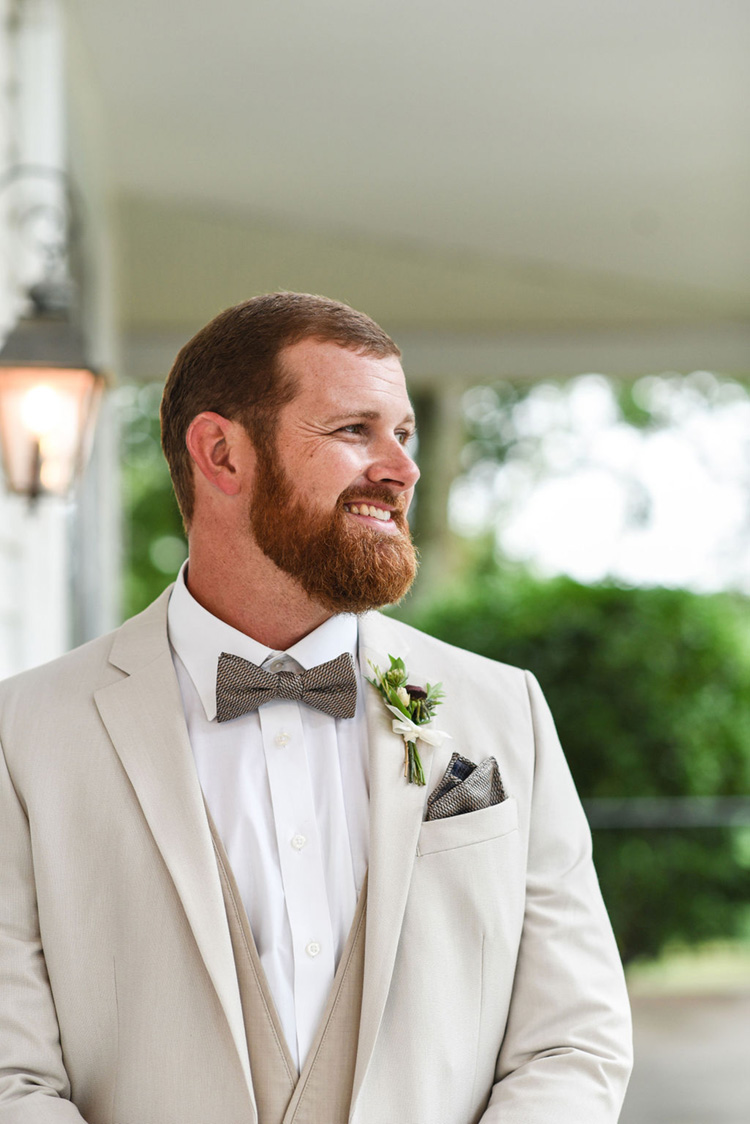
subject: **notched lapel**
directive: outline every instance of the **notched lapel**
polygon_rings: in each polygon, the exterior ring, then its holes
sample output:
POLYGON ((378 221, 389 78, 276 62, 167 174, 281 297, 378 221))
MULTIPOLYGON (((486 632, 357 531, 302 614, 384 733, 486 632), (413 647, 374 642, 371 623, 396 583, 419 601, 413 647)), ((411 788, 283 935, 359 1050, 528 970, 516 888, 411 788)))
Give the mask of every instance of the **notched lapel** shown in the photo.
MULTIPOLYGON (((402 738, 392 732, 392 719, 376 689, 366 683, 364 687, 369 747, 370 801, 370 848, 363 993, 357 1058, 352 1101, 353 1108, 370 1061, 388 996, 416 852, 417 839, 423 818, 426 798, 431 786, 432 747, 420 742, 420 751, 427 780, 425 787, 407 783, 403 773, 404 748, 402 738)), ((364 675, 372 676, 368 660, 381 668, 389 666, 388 654, 403 657, 408 665, 406 645, 392 637, 392 625, 387 619, 374 614, 363 618, 360 624, 360 666, 364 675)), ((408 668, 417 679, 419 668, 408 668)))
POLYGON ((162 644, 154 646, 154 621, 144 621, 142 653, 146 660, 137 661, 138 632, 137 617, 119 632, 115 663, 131 674, 95 692, 95 702, 117 753, 130 780, 155 841, 163 857, 230 1026, 252 1099, 252 1090, 240 996, 218 870, 200 786, 189 741, 179 689, 166 636, 166 621, 161 624, 162 644))

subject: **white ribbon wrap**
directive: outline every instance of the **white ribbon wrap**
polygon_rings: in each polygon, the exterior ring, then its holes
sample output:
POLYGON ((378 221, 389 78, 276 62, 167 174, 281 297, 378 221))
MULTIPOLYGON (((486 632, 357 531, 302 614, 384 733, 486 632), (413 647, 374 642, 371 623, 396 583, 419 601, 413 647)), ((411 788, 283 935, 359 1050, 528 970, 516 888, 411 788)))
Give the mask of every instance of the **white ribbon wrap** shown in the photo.
POLYGON ((396 716, 392 723, 393 732, 403 737, 405 741, 415 742, 421 740, 434 747, 439 747, 445 739, 450 739, 451 735, 446 732, 433 728, 431 723, 418 725, 402 714, 396 707, 386 703, 389 710, 396 716))

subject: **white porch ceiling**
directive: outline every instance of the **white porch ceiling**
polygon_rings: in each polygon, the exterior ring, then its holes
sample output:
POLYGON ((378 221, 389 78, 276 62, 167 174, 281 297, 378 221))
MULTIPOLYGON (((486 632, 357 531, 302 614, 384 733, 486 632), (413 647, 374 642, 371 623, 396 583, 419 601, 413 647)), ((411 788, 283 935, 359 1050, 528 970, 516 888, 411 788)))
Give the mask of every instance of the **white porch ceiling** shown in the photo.
POLYGON ((476 339, 516 332, 646 331, 683 325, 719 340, 723 325, 741 337, 750 315, 750 6, 743 0, 531 0, 526 4, 486 0, 254 0, 241 6, 234 0, 69 0, 70 11, 95 67, 108 125, 110 166, 120 203, 122 318, 135 337, 185 331, 233 300, 273 287, 314 288, 362 305, 395 331, 422 333, 441 329, 476 339))

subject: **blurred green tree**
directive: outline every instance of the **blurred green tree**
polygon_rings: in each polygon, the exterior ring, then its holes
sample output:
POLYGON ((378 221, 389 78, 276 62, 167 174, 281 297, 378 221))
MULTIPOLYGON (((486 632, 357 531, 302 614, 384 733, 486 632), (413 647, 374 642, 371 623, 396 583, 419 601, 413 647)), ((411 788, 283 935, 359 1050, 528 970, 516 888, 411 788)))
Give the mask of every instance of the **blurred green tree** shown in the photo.
POLYGON ((127 385, 117 390, 122 436, 122 499, 126 563, 124 573, 123 610, 126 618, 141 611, 157 596, 174 577, 187 555, 187 546, 180 514, 173 492, 170 475, 160 445, 159 404, 163 387, 158 383, 148 383, 141 386, 127 385))
MULTIPOLYGON (((750 602, 734 594, 701 595, 673 589, 625 589, 612 585, 582 586, 565 577, 541 582, 519 571, 503 571, 492 565, 404 615, 414 625, 453 644, 531 670, 538 677, 551 706, 581 797, 742 795, 750 792, 750 602)), ((595 834, 595 857, 601 882, 624 960, 657 953, 670 941, 737 935, 745 922, 750 892, 750 864, 741 860, 736 829, 599 830, 595 834)))

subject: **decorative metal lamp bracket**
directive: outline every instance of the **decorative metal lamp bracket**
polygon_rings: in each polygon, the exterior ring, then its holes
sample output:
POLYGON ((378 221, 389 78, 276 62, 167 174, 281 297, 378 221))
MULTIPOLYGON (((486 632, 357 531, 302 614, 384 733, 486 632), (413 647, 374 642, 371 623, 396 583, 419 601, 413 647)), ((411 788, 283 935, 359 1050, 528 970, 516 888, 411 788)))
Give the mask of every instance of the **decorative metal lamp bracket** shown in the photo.
POLYGON ((29 307, 7 338, 0 354, 0 445, 8 489, 28 496, 33 503, 41 493, 66 495, 87 459, 97 407, 105 377, 90 366, 77 318, 76 293, 70 271, 70 252, 78 237, 80 208, 67 173, 57 168, 33 164, 18 164, 0 176, 0 193, 22 180, 54 181, 63 186, 62 198, 25 202, 13 217, 15 229, 32 242, 28 248, 38 256, 42 274, 27 286, 29 307))
POLYGON ((0 195, 25 181, 54 183, 63 189, 53 197, 32 199, 23 197, 12 206, 10 216, 11 227, 18 233, 22 242, 40 265, 40 274, 27 289, 32 302, 47 311, 63 310, 70 314, 75 304, 70 254, 80 238, 82 202, 67 172, 53 166, 24 163, 11 166, 0 178, 0 195))

